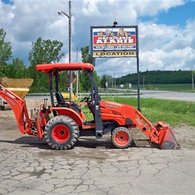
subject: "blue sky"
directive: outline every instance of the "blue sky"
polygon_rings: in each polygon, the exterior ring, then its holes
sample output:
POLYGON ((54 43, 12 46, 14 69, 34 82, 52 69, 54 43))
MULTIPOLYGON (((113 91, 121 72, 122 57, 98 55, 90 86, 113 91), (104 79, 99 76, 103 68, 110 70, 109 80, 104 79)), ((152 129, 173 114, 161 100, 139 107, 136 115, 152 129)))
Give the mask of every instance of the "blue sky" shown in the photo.
POLYGON ((10 4, 12 2, 9 0, 2 0, 3 3, 10 4))
POLYGON ((185 4, 175 7, 171 8, 167 11, 164 11, 159 13, 155 16, 149 16, 141 17, 141 20, 146 22, 147 21, 155 20, 156 22, 160 24, 173 25, 180 25, 181 27, 185 25, 187 20, 194 20, 195 18, 195 1, 193 1, 188 0, 185 4))
MULTIPOLYGON (((76 60, 76 53, 77 49, 90 44, 90 26, 99 25, 111 25, 116 18, 119 25, 139 25, 140 61, 140 71, 151 70, 175 70, 182 69, 189 70, 195 67, 195 2, 194 0, 104 0, 72 0, 73 26, 72 40, 73 42, 72 52, 73 60, 76 60)), ((6 39, 11 42, 13 50, 13 57, 20 57, 28 66, 28 56, 32 43, 39 37, 46 39, 56 39, 64 43, 63 51, 67 55, 61 60, 67 62, 68 60, 67 50, 68 36, 68 20, 64 17, 56 15, 59 10, 68 11, 68 0, 0 0, 0 28, 3 28, 7 33, 6 39)), ((136 63, 134 59, 124 58, 116 58, 112 59, 109 58, 105 59, 96 59, 96 69, 99 75, 108 74, 119 76, 134 72, 136 72, 136 63)))

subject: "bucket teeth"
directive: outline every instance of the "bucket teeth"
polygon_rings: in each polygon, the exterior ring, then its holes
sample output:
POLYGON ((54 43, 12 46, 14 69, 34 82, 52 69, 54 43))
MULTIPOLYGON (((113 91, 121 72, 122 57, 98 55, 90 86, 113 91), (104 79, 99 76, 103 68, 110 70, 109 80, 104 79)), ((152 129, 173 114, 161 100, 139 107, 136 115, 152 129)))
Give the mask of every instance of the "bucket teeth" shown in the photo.
POLYGON ((178 144, 174 135, 173 130, 172 130, 169 128, 168 128, 165 133, 164 139, 163 140, 161 144, 161 149, 180 149, 180 145, 178 144))
POLYGON ((179 144, 174 142, 175 141, 164 141, 161 145, 161 149, 166 149, 164 150, 169 149, 180 149, 181 148, 179 144))

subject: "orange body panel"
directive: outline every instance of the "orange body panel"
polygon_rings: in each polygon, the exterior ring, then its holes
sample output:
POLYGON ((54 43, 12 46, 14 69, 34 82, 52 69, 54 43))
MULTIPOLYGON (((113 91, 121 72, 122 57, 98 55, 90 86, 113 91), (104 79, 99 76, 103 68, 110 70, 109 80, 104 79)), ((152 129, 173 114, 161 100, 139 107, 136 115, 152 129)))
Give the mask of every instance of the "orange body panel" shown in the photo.
POLYGON ((125 119, 130 117, 128 115, 129 112, 129 109, 132 109, 127 105, 123 105, 118 103, 107 101, 100 101, 100 107, 102 119, 104 121, 115 121, 119 124, 117 125, 125 125, 125 119))
POLYGON ((150 130, 155 127, 138 111, 133 107, 129 105, 122 104, 108 101, 101 101, 100 104, 101 112, 103 121, 108 120, 116 121, 120 126, 124 126, 126 122, 126 119, 128 119, 132 121, 132 125, 129 126, 133 127, 137 127, 145 131, 146 126, 148 130, 150 130))

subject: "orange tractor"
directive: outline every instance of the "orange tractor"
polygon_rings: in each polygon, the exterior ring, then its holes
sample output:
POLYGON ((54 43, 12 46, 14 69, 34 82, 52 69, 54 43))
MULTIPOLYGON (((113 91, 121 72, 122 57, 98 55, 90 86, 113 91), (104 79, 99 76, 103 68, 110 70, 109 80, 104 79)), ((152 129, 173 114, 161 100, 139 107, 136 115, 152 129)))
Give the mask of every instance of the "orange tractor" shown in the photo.
POLYGON ((19 97, 15 94, 1 85, 0 86, 0 96, 9 104, 13 111, 19 128, 21 133, 37 136, 40 140, 44 138, 50 147, 54 149, 66 150, 74 147, 77 141, 80 136, 96 136, 96 138, 102 138, 105 134, 110 133, 113 145, 119 148, 125 148, 131 145, 132 141, 131 130, 133 128, 139 128, 148 138, 152 146, 162 149, 178 149, 179 145, 176 140, 172 130, 168 125, 162 122, 158 122, 154 125, 150 122, 138 111, 133 107, 129 105, 125 105, 108 101, 102 101, 98 93, 98 90, 93 77, 94 68, 92 64, 86 63, 69 63, 65 64, 44 64, 36 65, 37 70, 47 74, 49 77, 49 86, 51 102, 51 106, 47 106, 47 101, 40 105, 40 109, 32 112, 30 118, 29 116, 25 100, 19 97), (67 71, 76 71, 74 70, 87 71, 91 85, 91 92, 88 97, 84 98, 80 101, 84 101, 93 115, 93 121, 87 121, 80 107, 74 101, 65 101, 59 90, 59 80, 61 75, 60 72, 67 71))

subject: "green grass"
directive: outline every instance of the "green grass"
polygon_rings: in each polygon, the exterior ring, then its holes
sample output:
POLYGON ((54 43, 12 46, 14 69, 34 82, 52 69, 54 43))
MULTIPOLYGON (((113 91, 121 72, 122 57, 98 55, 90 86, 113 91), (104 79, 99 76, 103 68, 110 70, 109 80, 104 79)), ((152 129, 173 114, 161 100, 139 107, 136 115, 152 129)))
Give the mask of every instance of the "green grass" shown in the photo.
MULTIPOLYGON (((167 122, 168 123, 173 126, 184 124, 186 124, 191 126, 195 126, 195 103, 193 102, 180 101, 170 100, 150 99, 141 99, 141 110, 142 114, 152 122, 161 121, 167 122)), ((137 99, 135 98, 131 98, 112 97, 108 98, 104 98, 111 101, 113 101, 124 104, 129 104, 137 108, 137 99)))
POLYGON ((89 109, 86 107, 82 107, 82 109, 81 107, 82 111, 84 114, 86 118, 86 120, 91 121, 89 120, 93 120, 93 116, 89 109))

